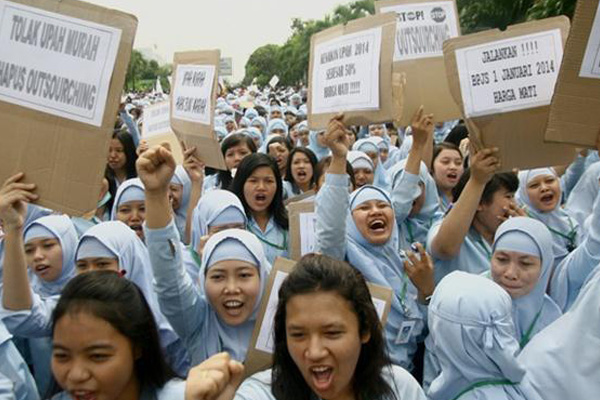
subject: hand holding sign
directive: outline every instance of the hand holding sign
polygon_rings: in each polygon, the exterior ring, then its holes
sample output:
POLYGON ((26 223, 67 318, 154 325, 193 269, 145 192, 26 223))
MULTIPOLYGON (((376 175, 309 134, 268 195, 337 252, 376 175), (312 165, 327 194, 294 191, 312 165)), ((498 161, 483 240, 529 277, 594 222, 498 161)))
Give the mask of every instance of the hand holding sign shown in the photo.
POLYGON ((345 159, 348 152, 349 144, 348 138, 346 134, 346 128, 343 122, 343 114, 338 114, 337 116, 330 120, 325 136, 325 141, 327 145, 331 150, 334 158, 343 158, 345 159))
POLYGON ((197 366, 191 369, 186 380, 185 400, 229 400, 233 399, 235 392, 243 377, 244 365, 231 359, 228 353, 220 353, 211 357, 197 366))
POLYGON ((486 149, 488 148, 475 152, 471 151, 472 156, 471 161, 471 179, 480 184, 483 185, 487 184, 500 167, 500 163, 497 157, 498 152, 498 148, 486 149))
POLYGON ((427 142, 427 141, 432 139, 434 127, 433 114, 424 114, 424 106, 421 106, 414 115, 411 124, 411 130, 413 138, 413 145, 417 145, 424 146, 427 142))
POLYGON ((404 261, 404 268, 407 275, 418 290, 419 300, 423 303, 425 299, 433 294, 435 288, 434 271, 433 263, 430 257, 426 252, 424 248, 420 243, 416 243, 416 250, 418 253, 418 257, 414 252, 406 251, 406 255, 409 260, 404 261))
POLYGON ((5 181, 0 191, 0 218, 4 231, 8 231, 12 229, 22 229, 24 224, 27 210, 27 203, 31 201, 37 200, 38 196, 32 192, 35 190, 35 184, 26 184, 21 182, 24 176, 24 173, 18 173, 5 181))

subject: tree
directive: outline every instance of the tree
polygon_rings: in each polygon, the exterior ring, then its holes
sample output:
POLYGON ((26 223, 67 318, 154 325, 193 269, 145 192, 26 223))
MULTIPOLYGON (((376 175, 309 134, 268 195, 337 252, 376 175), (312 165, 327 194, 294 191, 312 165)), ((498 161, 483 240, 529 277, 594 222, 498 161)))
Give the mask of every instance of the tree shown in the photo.
POLYGON ((267 84, 273 75, 279 73, 278 58, 279 46, 271 44, 267 44, 259 48, 253 52, 245 66, 245 75, 244 84, 247 85, 251 83, 255 77, 258 85, 263 86, 267 84))
POLYGON ((126 91, 142 90, 141 91, 151 90, 155 83, 157 78, 160 78, 163 89, 169 90, 168 76, 171 75, 172 68, 169 64, 161 66, 154 60, 148 60, 137 50, 133 50, 131 56, 126 76, 125 87, 126 91))

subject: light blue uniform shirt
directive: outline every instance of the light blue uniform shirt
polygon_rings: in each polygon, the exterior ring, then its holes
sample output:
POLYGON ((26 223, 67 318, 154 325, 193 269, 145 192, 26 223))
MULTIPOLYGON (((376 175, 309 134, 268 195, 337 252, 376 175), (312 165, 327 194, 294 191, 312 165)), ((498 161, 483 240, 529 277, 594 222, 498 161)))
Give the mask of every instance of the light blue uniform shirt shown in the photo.
MULTIPOLYGON (((339 260, 347 261, 364 275, 367 281, 392 288, 394 294, 391 307, 384 330, 388 352, 393 363, 412 370, 412 358, 417 348, 417 342, 421 340, 426 324, 426 308, 417 304, 417 291, 404 272, 403 264, 398 251, 398 231, 396 226, 387 244, 379 246, 364 243, 364 238, 356 240, 352 238, 352 228, 350 224, 350 197, 348 193, 348 175, 326 174, 325 184, 318 193, 316 205, 317 223, 317 251, 339 260)), ((373 187, 357 190, 379 190, 373 187)))
POLYGON ((278 257, 288 257, 288 244, 289 240, 288 235, 288 231, 283 229, 276 224, 272 216, 269 220, 265 232, 262 231, 253 217, 250 217, 248 223, 247 230, 254 234, 262 244, 265 255, 269 263, 273 264, 275 259, 278 257))
POLYGON ((11 335, 0 320, 0 399, 31 400, 39 400, 39 397, 36 385, 27 365, 11 340, 11 335))
POLYGON ((441 259, 433 250, 432 244, 433 240, 437 234, 444 219, 435 222, 430 230, 427 239, 427 249, 433 257, 435 266, 435 277, 436 285, 445 276, 451 272, 458 270, 476 274, 480 274, 490 269, 490 261, 492 252, 491 247, 483 237, 471 227, 464 239, 459 252, 454 258, 448 259, 441 259))
MULTIPOLYGON (((418 383, 407 371, 400 367, 395 365, 391 365, 383 368, 382 374, 387 383, 389 384, 397 400, 426 400, 425 395, 418 383)), ((255 374, 244 380, 238 389, 233 400, 276 400, 271 391, 271 380, 272 370, 269 369, 255 374)), ((360 374, 360 371, 355 372, 360 374)))

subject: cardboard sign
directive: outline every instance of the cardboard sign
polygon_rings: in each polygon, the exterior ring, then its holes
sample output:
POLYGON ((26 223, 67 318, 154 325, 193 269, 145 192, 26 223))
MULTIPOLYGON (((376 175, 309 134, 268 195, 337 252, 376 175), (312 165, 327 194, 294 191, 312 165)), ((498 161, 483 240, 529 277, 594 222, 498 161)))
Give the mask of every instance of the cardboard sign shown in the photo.
POLYGON ((280 79, 279 78, 277 75, 274 75, 269 82, 269 85, 273 88, 275 88, 279 82, 280 79))
POLYGON ((316 217, 314 201, 297 201, 291 203, 287 206, 290 224, 290 257, 294 260, 298 260, 303 256, 314 251, 316 243, 316 226, 315 219, 316 217))
POLYGON ((594 147, 600 126, 600 2, 596 0, 578 0, 573 20, 571 31, 565 47, 564 59, 562 63, 551 106, 548 127, 545 137, 546 141, 565 143, 590 147, 594 147))
POLYGON ((25 172, 25 182, 37 184, 36 193, 40 196, 39 205, 72 215, 79 216, 96 207, 107 160, 107 154, 137 26, 136 17, 121 12, 73 0, 18 0, 0 2, 0 119, 2 126, 0 153, 0 182, 19 171, 25 172))
POLYGON ((214 113, 216 102, 218 79, 218 68, 220 61, 220 53, 217 49, 213 51, 199 51, 176 53, 174 57, 173 78, 174 85, 171 100, 171 128, 180 140, 184 142, 187 147, 196 146, 197 157, 210 167, 225 170, 226 166, 221 151, 220 145, 213 131, 214 125, 214 113))
POLYGON ((179 141, 171 129, 170 124, 170 101, 166 101, 150 105, 144 108, 142 131, 142 139, 146 140, 150 147, 161 144, 165 142, 169 144, 173 155, 177 164, 183 164, 183 153, 179 141))
POLYGON ((394 120, 402 112, 396 108, 392 96, 392 61, 396 20, 395 14, 389 13, 351 21, 346 25, 339 25, 313 35, 311 39, 311 52, 309 70, 310 76, 308 106, 308 122, 311 129, 321 129, 326 127, 330 119, 340 112, 344 112, 346 125, 367 125, 371 123, 394 120))
POLYGON ((220 77, 229 77, 233 76, 232 59, 231 57, 220 58, 220 66, 219 73, 220 77))
POLYGON ((401 117, 396 123, 400 126, 409 126, 414 113, 423 105, 427 113, 433 113, 435 120, 440 122, 460 118, 461 114, 460 109, 451 95, 446 76, 443 53, 443 41, 460 35, 460 28, 455 0, 445 1, 415 0, 386 0, 375 2, 376 13, 393 12, 397 14, 397 25, 393 69, 393 74, 400 74, 401 94, 403 98, 403 112, 401 117))
POLYGON ((565 164, 570 163, 575 156, 575 149, 570 146, 544 143, 544 137, 549 111, 549 103, 553 84, 552 75, 556 76, 560 63, 560 50, 569 32, 569 21, 565 16, 511 26, 506 31, 492 30, 448 40, 444 45, 445 64, 452 95, 461 106, 471 140, 476 147, 499 147, 502 170, 507 171, 517 167, 522 169, 565 164))
MULTIPOLYGON (((272 361, 272 355, 274 348, 273 326, 278 300, 278 293, 282 283, 295 266, 295 262, 284 258, 279 257, 274 262, 261 303, 258 316, 256 322, 245 362, 245 376, 249 376, 264 369, 270 368, 272 361)), ((392 294, 392 289, 377 285, 367 283, 375 307, 382 324, 385 325, 391 305, 392 294)))

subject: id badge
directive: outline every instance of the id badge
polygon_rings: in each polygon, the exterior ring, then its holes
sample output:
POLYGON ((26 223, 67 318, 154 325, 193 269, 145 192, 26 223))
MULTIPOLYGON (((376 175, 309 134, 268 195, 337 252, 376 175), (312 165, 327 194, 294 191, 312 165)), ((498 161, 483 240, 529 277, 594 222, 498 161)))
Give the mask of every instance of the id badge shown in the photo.
POLYGON ((408 343, 411 337, 414 328, 416 324, 416 320, 407 320, 403 322, 402 323, 399 329, 398 335, 395 341, 395 344, 404 344, 408 343))

